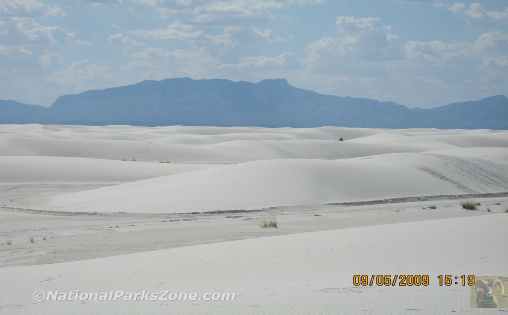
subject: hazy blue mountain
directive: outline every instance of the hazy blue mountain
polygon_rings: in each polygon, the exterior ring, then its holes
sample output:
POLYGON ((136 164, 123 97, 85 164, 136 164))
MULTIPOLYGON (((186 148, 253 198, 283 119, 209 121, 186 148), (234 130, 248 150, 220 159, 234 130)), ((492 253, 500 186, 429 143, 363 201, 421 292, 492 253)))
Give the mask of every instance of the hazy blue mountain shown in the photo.
POLYGON ((370 99, 324 95, 290 86, 285 79, 264 80, 257 83, 243 82, 216 79, 210 80, 194 80, 187 78, 178 78, 159 81, 144 81, 137 84, 101 90, 88 91, 80 94, 59 97, 51 107, 45 108, 6 101, 0 103, 0 123, 25 123, 100 124, 168 125, 268 126, 273 127, 283 126, 308 127, 327 125, 362 127, 408 128, 412 127, 508 129, 508 99, 504 96, 496 96, 477 101, 457 103, 430 109, 413 109, 391 102, 382 102, 370 99))
POLYGON ((42 122, 44 121, 48 111, 44 107, 35 105, 30 105, 19 103, 15 101, 9 100, 0 100, 0 123, 23 123, 42 122))

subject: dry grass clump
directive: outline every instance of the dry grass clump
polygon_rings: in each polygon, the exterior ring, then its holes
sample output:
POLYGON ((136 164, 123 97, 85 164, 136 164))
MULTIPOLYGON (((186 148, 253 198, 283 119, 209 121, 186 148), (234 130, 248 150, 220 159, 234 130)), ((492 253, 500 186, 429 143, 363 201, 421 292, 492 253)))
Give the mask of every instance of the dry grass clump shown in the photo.
POLYGON ((463 209, 470 210, 477 210, 480 205, 480 203, 478 203, 471 201, 466 201, 461 204, 463 209))
POLYGON ((274 219, 264 219, 260 224, 261 228, 278 228, 278 224, 276 220, 274 219))

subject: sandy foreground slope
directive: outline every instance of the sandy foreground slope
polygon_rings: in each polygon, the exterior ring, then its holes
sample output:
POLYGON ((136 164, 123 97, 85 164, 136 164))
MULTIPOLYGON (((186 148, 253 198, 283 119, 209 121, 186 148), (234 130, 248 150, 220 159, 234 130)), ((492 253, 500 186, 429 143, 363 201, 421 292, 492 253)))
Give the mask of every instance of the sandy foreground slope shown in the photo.
POLYGON ((508 237, 508 214, 496 214, 482 216, 384 225, 281 236, 194 246, 97 259, 47 265, 0 268, 1 283, 9 283, 8 289, 3 284, 0 299, 0 314, 9 314, 257 314, 405 314, 417 312, 423 314, 491 314, 470 307, 470 289, 461 287, 438 287, 436 276, 443 273, 489 275, 508 275, 506 241, 508 237), (232 301, 211 302, 199 301, 139 301, 135 302, 115 301, 36 301, 42 297, 33 291, 45 293, 49 290, 76 290, 83 292, 118 290, 132 292, 143 290, 168 290, 172 292, 235 292, 238 296, 232 301), (352 287, 352 274, 393 274, 414 273, 431 275, 431 287, 352 287))

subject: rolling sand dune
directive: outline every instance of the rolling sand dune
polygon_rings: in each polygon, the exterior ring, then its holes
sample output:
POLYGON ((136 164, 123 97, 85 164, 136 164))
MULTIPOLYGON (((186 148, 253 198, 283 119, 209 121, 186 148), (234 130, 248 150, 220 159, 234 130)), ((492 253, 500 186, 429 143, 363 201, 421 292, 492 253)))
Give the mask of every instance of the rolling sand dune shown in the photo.
POLYGON ((361 129, 327 127, 317 128, 278 128, 160 127, 152 128, 121 126, 92 127, 86 126, 5 125, 0 127, 0 167, 5 170, 0 176, 0 182, 7 183, 33 182, 124 182, 123 184, 84 191, 58 194, 46 202, 35 199, 31 206, 36 209, 70 211, 164 213, 261 208, 284 205, 315 204, 425 195, 504 192, 508 190, 508 133, 500 131, 415 129, 401 130, 361 129), (132 159, 138 162, 124 162, 132 159), (172 161, 163 164, 158 161, 172 161))
POLYGON ((449 149, 456 147, 508 147, 507 132, 453 130, 445 131, 429 129, 399 130, 361 129, 327 127, 306 129, 288 128, 245 128, 191 127, 166 127, 152 128, 121 126, 93 127, 85 126, 72 126, 6 125, 0 127, 0 155, 34 155, 79 157, 122 160, 133 158, 146 161, 169 161, 181 163, 205 163, 209 162, 220 163, 244 162, 263 159, 306 158, 332 159, 347 158, 377 154, 449 149), (338 143, 341 136, 345 141, 338 143))
POLYGON ((206 168, 208 166, 204 164, 184 164, 156 163, 125 161, 71 157, 39 156, 0 156, 0 168, 2 171, 0 178, 0 182, 15 183, 30 183, 37 182, 41 183, 56 182, 117 182, 130 181, 173 174, 206 168))
POLYGON ((210 162, 221 163, 243 162, 262 159, 293 158, 317 158, 330 159, 345 158, 375 154, 402 152, 415 152, 435 148, 437 146, 416 146, 409 143, 401 145, 396 143, 384 144, 382 142, 365 144, 344 142, 339 146, 338 138, 330 139, 292 139, 276 140, 263 138, 258 140, 228 140, 220 141, 216 139, 209 143, 208 136, 194 136, 192 140, 186 139, 186 143, 173 143, 170 135, 168 140, 155 138, 150 140, 120 139, 111 140, 87 138, 81 140, 53 138, 49 139, 32 137, 28 138, 13 137, 9 142, 4 144, 4 154, 15 155, 35 155, 81 157, 122 160, 135 158, 136 160, 204 163, 210 162))
POLYGON ((423 154, 409 153, 382 155, 361 158, 334 160, 279 160, 257 161, 217 167, 210 169, 156 178, 88 191, 57 196, 45 205, 46 209, 107 212, 114 211, 137 212, 157 212, 161 213, 263 208, 273 206, 356 201, 410 196, 427 195, 499 192, 508 191, 508 164, 496 162, 495 157, 508 155, 508 150, 499 148, 490 160, 485 156, 481 159, 468 159, 460 158, 460 149, 455 149, 450 152, 444 151, 423 154))

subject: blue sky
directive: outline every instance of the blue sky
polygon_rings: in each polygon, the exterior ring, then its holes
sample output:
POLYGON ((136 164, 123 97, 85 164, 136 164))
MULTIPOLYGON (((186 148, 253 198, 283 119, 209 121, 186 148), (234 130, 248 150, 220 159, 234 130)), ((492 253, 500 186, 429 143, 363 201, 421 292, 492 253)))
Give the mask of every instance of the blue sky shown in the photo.
POLYGON ((49 105, 60 95, 139 82, 143 80, 178 77, 209 78, 255 81, 267 78, 287 78, 292 85, 330 94, 366 97, 392 101, 411 106, 427 107, 499 94, 508 95, 508 2, 504 0, 467 1, 423 0, 204 0, 0 0, 0 99, 11 99, 34 104, 49 105))

